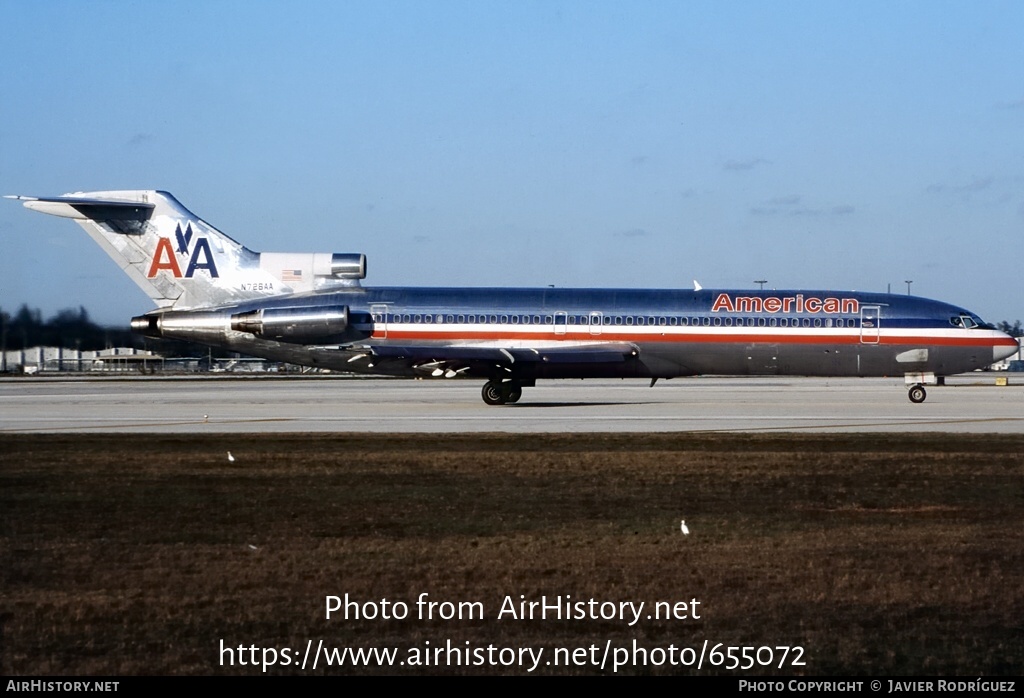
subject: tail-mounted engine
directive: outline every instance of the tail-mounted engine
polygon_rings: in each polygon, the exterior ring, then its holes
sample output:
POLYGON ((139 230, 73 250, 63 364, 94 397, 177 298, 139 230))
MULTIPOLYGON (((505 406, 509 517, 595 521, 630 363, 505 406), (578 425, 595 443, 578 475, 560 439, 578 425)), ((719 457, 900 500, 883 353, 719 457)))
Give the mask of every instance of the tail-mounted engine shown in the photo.
POLYGON ((274 277, 285 287, 289 288, 293 292, 316 290, 338 286, 358 285, 358 280, 366 277, 366 258, 364 254, 320 253, 265 253, 259 254, 260 268, 274 277))
POLYGON ((150 337, 214 343, 223 341, 230 330, 248 333, 263 339, 295 344, 313 344, 335 341, 349 328, 349 307, 344 305, 327 305, 265 308, 233 314, 220 310, 163 311, 132 318, 131 323, 132 330, 150 337))
POLYGON ((231 329, 240 332, 247 332, 264 339, 291 343, 308 344, 328 340, 344 333, 348 326, 349 318, 349 306, 307 306, 299 307, 267 308, 231 315, 231 329))

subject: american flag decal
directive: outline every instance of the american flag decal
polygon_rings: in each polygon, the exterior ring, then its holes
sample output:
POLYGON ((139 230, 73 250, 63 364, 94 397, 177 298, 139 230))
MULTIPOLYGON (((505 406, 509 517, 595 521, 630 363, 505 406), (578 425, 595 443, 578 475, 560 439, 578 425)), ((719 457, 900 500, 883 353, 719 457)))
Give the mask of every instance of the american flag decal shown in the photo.
POLYGON ((287 270, 282 270, 282 274, 281 278, 283 282, 296 281, 302 281, 302 269, 285 269, 287 270))

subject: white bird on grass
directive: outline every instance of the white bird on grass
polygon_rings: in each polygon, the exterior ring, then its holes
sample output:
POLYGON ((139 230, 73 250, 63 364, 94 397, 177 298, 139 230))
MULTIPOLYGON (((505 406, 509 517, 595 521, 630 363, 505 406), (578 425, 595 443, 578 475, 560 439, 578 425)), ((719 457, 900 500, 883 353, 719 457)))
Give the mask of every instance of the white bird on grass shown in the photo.
POLYGON ((227 453, 227 458, 229 462, 235 462, 235 459, 229 450, 227 453))
POLYGON ((689 530, 685 523, 685 520, 681 520, 681 532, 685 535, 689 535, 689 530))

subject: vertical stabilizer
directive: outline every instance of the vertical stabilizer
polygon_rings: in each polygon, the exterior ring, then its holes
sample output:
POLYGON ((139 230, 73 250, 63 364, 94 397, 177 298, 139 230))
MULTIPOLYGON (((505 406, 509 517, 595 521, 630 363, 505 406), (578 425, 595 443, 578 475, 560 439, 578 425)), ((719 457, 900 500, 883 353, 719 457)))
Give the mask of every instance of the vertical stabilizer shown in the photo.
POLYGON ((290 290, 271 274, 260 267, 260 255, 246 248, 193 214, 166 191, 131 191, 82 192, 51 198, 15 196, 29 209, 75 220, 142 289, 158 306, 184 309, 225 304, 279 294, 290 290))

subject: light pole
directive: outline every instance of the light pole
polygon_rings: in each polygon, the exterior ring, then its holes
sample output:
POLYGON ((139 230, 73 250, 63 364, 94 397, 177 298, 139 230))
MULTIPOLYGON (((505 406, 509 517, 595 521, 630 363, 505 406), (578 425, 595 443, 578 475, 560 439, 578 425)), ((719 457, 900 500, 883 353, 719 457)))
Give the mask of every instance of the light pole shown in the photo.
POLYGON ((754 283, 758 283, 760 286, 760 290, 763 290, 763 287, 766 282, 767 284, 767 280, 755 280, 754 283))
POLYGON ((912 294, 910 289, 913 282, 912 280, 906 280, 904 281, 907 285, 907 292, 908 296, 912 294))

